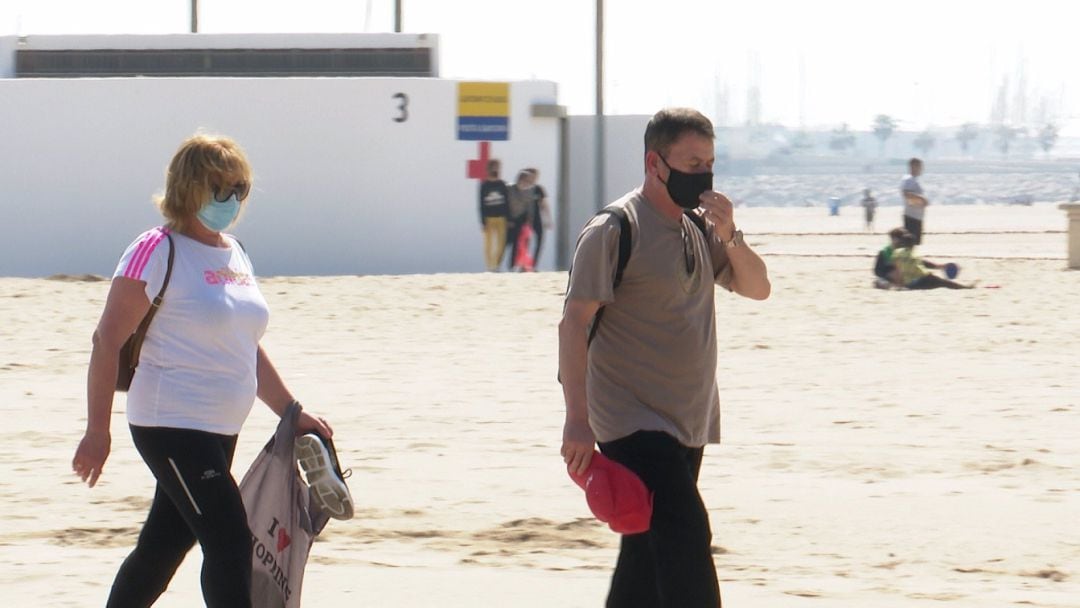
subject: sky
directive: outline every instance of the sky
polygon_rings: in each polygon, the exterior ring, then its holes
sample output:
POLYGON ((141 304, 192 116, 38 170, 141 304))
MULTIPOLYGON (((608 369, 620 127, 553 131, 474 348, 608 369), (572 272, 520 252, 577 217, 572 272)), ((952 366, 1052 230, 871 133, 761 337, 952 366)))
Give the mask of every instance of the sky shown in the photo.
MULTIPOLYGON (((666 105, 695 106, 722 125, 739 125, 749 120, 815 129, 848 124, 854 130, 867 130, 877 114, 895 117, 903 130, 943 128, 967 122, 986 123, 993 119, 995 102, 1004 88, 1005 109, 997 112, 1012 124, 1034 126, 1053 121, 1068 135, 1080 135, 1080 73, 1069 61, 1077 27, 1071 0, 1026 0, 1020 3, 965 0, 814 0, 755 0, 740 2, 713 0, 605 0, 604 111, 609 114, 649 114, 666 105), (757 89, 757 111, 748 101, 757 89)), ((543 79, 558 82, 560 102, 576 115, 595 111, 595 0, 402 0, 404 32, 439 34, 441 77, 474 79, 543 79)), ((156 34, 189 32, 190 0, 0 0, 0 35, 69 34, 156 34)), ((200 32, 217 33, 393 32, 394 0, 200 0, 200 32)))

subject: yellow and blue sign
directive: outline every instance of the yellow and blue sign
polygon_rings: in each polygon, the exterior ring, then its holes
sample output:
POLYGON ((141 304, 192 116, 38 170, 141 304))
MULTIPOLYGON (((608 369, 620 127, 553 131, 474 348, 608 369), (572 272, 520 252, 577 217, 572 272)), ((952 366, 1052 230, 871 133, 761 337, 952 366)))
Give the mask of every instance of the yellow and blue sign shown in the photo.
POLYGON ((458 87, 458 140, 485 141, 509 141, 510 91, 509 83, 487 82, 459 82, 458 87))

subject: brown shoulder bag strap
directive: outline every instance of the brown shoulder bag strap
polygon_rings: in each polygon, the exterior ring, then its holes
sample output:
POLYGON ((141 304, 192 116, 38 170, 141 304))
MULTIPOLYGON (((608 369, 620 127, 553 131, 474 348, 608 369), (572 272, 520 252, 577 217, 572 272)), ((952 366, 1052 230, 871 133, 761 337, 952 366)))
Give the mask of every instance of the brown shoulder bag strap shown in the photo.
POLYGON ((150 307, 146 314, 140 323, 133 337, 131 359, 131 367, 134 368, 138 365, 141 347, 150 323, 155 315, 163 300, 163 296, 169 283, 173 267, 174 255, 174 243, 170 234, 166 233, 166 236, 169 242, 169 249, 166 273, 161 287, 157 295, 151 303, 150 307))

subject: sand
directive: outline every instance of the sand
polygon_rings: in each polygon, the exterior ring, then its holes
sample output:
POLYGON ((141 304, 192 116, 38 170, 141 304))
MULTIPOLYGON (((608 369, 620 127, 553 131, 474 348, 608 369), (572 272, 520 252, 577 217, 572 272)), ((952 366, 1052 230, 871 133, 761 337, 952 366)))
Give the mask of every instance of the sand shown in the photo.
MULTIPOLYGON (((822 209, 740 208, 737 219, 769 265, 775 295, 764 303, 718 293, 724 443, 707 447, 700 487, 710 511, 719 577, 727 607, 1080 607, 1080 384, 1075 369, 1080 272, 1065 270, 1065 215, 1048 203, 1029 207, 937 207, 928 212, 925 256, 961 264, 961 279, 979 279, 984 287, 971 291, 895 292, 872 289, 868 267, 898 209, 883 209, 877 234, 863 235, 859 213, 829 218, 822 209)), ((332 521, 313 548, 303 590, 305 606, 466 606, 589 607, 602 606, 619 538, 590 517, 581 492, 566 476, 558 454, 563 406, 555 374, 556 331, 565 273, 265 278, 261 284, 273 311, 264 345, 302 403, 331 420, 357 505, 354 521, 332 521)), ((84 383, 91 336, 109 284, 86 276, 0 280, 0 409, 8 432, 0 450, 0 584, 9 607, 103 606, 112 576, 134 543, 154 482, 132 446, 124 424, 124 396, 115 401, 112 454, 98 487, 87 489, 70 471, 70 460, 85 423, 84 383)), ((274 428, 274 416, 258 403, 241 435, 234 473, 239 478, 274 428)), ((188 557, 159 607, 200 606, 198 549, 188 557)))

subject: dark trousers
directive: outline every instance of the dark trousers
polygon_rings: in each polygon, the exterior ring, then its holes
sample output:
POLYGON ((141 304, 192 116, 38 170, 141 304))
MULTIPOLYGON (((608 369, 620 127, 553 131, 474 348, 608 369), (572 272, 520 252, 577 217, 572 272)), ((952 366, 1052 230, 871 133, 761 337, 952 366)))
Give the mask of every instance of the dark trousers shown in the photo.
POLYGON ((610 608, 717 608, 720 604, 719 586, 711 550, 711 533, 707 513, 697 488, 697 480, 704 448, 687 448, 665 432, 640 431, 621 439, 599 444, 602 453, 636 473, 654 494, 653 513, 649 532, 633 535, 624 535, 606 606, 610 608))
POLYGON ((185 429, 130 426, 135 446, 157 480, 154 499, 134 550, 124 561, 116 577, 107 604, 108 608, 150 607, 166 588, 186 554, 198 539, 204 556, 201 578, 204 600, 208 608, 251 608, 252 539, 245 511, 237 485, 230 472, 237 437, 185 429))
POLYGON ((534 243, 533 262, 535 267, 539 267, 539 254, 541 249, 543 233, 543 222, 538 211, 534 216, 532 226, 533 231, 535 235, 534 243))
POLYGON ((524 218, 512 218, 508 220, 507 235, 507 246, 510 250, 510 254, 507 263, 507 269, 514 269, 518 255, 518 241, 521 231, 521 229, 525 222, 524 218))
POLYGON ((923 220, 904 215, 903 219, 904 221, 904 227, 913 235, 916 245, 921 244, 923 229, 923 220))
POLYGON ((957 289, 966 289, 967 287, 953 281, 945 279, 931 273, 923 276, 913 281, 907 285, 907 288, 913 290, 924 290, 940 288, 957 289))

